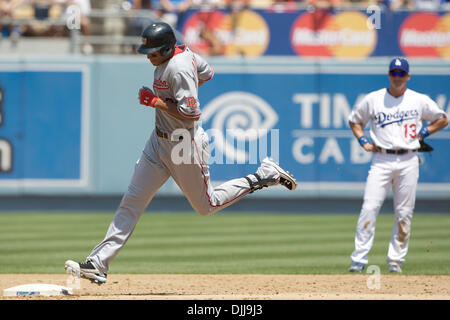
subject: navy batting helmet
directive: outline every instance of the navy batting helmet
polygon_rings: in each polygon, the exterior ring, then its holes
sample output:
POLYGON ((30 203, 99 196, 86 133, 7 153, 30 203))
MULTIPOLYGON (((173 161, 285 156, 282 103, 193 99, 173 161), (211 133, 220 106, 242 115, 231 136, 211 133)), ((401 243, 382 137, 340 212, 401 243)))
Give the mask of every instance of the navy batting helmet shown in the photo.
POLYGON ((160 51, 162 56, 166 56, 172 53, 174 49, 176 42, 176 38, 174 33, 171 27, 167 23, 161 22, 155 22, 148 26, 142 33, 142 43, 137 50, 140 54, 150 54, 155 52, 160 51))

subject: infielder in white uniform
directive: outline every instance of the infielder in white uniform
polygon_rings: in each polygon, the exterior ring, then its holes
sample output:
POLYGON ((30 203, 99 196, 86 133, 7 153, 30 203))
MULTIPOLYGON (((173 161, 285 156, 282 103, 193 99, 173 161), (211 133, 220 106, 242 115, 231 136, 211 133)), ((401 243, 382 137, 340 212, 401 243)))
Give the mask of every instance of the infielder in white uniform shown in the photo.
POLYGON ((390 85, 388 89, 384 88, 370 93, 356 106, 349 116, 349 123, 352 131, 365 151, 374 153, 372 163, 368 175, 364 195, 364 201, 356 227, 355 248, 351 256, 352 263, 349 272, 361 272, 368 261, 368 255, 374 240, 376 220, 380 209, 388 192, 392 187, 395 215, 395 221, 388 250, 387 259, 390 272, 401 273, 401 267, 407 253, 419 174, 419 160, 417 154, 420 145, 419 140, 444 128, 448 123, 446 113, 438 107, 436 103, 427 96, 407 88, 406 83, 410 78, 408 61, 401 58, 396 58, 391 61, 388 74, 390 85), (370 135, 371 141, 364 135, 364 128, 368 122, 370 126, 370 135), (430 122, 426 127, 422 122, 430 122))
POLYGON ((131 235, 140 217, 159 188, 171 177, 179 186, 194 209, 201 215, 209 215, 223 209, 255 190, 280 184, 293 191, 298 185, 294 177, 269 158, 264 159, 256 173, 226 182, 214 188, 210 182, 210 173, 208 164, 209 154, 209 137, 197 122, 201 116, 200 104, 198 100, 198 87, 213 77, 213 70, 202 57, 194 53, 186 45, 176 46, 175 34, 167 23, 154 23, 145 29, 142 35, 143 44, 139 47, 138 52, 145 55, 156 68, 154 74, 153 91, 145 87, 139 90, 139 99, 141 104, 155 108, 156 126, 145 146, 141 156, 137 162, 131 182, 119 206, 103 241, 95 247, 84 263, 67 260, 64 267, 68 273, 89 279, 100 284, 105 282, 109 265, 131 235))

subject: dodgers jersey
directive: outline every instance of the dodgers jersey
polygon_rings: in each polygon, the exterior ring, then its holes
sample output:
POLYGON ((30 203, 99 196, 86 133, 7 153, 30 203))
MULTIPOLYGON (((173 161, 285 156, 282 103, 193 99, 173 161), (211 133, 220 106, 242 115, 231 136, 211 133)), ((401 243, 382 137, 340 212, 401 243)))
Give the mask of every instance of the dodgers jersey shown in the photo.
POLYGON ((432 122, 446 115, 444 111, 440 109, 436 103, 427 96, 419 93, 413 90, 407 89, 403 95, 397 98, 391 95, 386 88, 384 88, 370 93, 354 108, 348 118, 350 122, 361 124, 364 128, 369 121, 370 123, 370 136, 376 146, 386 149, 418 149, 420 146, 418 139, 419 132, 424 122, 432 122))
MULTIPOLYGON (((198 118, 201 113, 198 98, 198 80, 207 81, 211 79, 213 75, 213 70, 205 60, 197 54, 192 52, 186 45, 175 46, 175 51, 173 57, 155 68, 153 88, 155 94, 165 102, 169 101, 176 104, 180 113, 187 117, 198 118)), ((190 129, 194 127, 196 122, 177 118, 166 112, 156 109, 156 113, 155 124, 161 131, 169 133, 180 128, 190 129)))

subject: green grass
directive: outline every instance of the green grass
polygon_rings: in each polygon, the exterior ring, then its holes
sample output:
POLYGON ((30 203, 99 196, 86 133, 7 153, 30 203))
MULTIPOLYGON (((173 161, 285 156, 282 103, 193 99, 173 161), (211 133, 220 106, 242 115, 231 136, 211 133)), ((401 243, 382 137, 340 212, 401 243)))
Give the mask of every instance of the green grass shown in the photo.
MULTIPOLYGON (((315 273, 320 274, 347 273, 353 246, 355 228, 358 215, 321 214, 317 215, 291 214, 241 214, 233 212, 202 217, 192 213, 147 213, 142 216, 131 238, 110 266, 110 273, 245 273, 300 274, 315 273)), ((103 238, 114 213, 79 213, 75 212, 47 213, 0 213, 0 273, 64 273, 63 264, 66 259, 82 261, 103 238)), ((450 215, 421 214, 414 216, 409 250, 403 270, 405 274, 450 274, 450 215)), ((387 272, 385 259, 393 224, 393 214, 383 214, 378 217, 375 241, 369 256, 369 265, 379 265, 383 274, 387 272)))

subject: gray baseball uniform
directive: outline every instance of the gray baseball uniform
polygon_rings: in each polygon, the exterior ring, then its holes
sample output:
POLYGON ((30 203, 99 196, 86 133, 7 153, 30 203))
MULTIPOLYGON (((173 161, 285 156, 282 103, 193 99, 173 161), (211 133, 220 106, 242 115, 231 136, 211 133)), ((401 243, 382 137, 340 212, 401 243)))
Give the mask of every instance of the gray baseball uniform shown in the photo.
MULTIPOLYGON (((182 120, 156 108, 156 127, 147 142, 141 156, 136 164, 134 173, 127 191, 123 197, 103 241, 94 248, 88 258, 95 263, 102 272, 107 273, 109 264, 125 244, 132 233, 140 217, 157 191, 167 180, 171 176, 183 192, 194 209, 201 215, 208 215, 218 211, 232 204, 251 191, 247 177, 232 180, 214 188, 210 182, 210 175, 208 161, 210 155, 209 148, 209 138, 207 134, 196 121, 182 120), (181 150, 190 154, 179 154, 181 150), (182 140, 178 141, 180 136, 184 136, 182 140), (186 129, 183 133, 179 129, 186 129)), ((198 80, 207 81, 213 77, 213 70, 204 59, 190 50, 185 46, 177 46, 173 57, 161 65, 157 66, 154 75, 153 87, 155 94, 165 101, 170 101, 177 104, 179 112, 188 117, 197 118, 201 113, 198 98, 198 80)))

